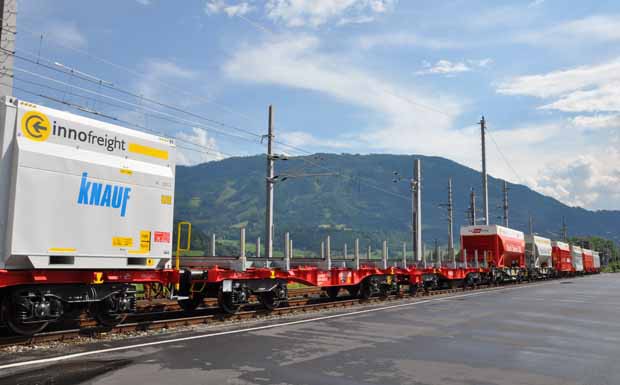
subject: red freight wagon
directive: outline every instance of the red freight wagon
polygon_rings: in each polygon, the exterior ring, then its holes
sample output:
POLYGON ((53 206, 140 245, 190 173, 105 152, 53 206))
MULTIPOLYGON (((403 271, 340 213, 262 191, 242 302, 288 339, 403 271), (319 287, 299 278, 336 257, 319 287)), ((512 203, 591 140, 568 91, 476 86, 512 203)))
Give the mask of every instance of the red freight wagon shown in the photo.
POLYGON ((461 247, 464 253, 466 253, 469 266, 476 263, 475 255, 478 255, 478 262, 480 266, 495 267, 502 269, 518 268, 525 269, 525 247, 524 234, 519 231, 497 225, 492 225, 488 226, 467 226, 461 228, 461 247))
POLYGON ((560 275, 564 275, 571 274, 574 270, 572 262, 572 257, 570 247, 570 245, 566 243, 558 241, 552 241, 552 255, 553 265, 556 271, 560 275))
POLYGON ((582 250, 583 260, 584 272, 589 273, 593 273, 595 270, 594 262, 594 258, 592 250, 586 249, 585 248, 582 250))

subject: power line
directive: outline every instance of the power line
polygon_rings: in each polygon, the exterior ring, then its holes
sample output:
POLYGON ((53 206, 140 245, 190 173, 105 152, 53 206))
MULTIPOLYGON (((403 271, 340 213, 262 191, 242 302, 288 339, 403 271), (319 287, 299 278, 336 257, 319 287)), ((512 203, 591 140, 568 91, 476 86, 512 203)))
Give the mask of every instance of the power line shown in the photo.
MULTIPOLYGON (((22 88, 13 86, 14 89, 24 93, 39 97, 61 104, 65 105, 96 116, 101 117, 120 123, 130 125, 145 131, 161 136, 165 136, 165 134, 138 124, 125 120, 79 105, 72 103, 47 95, 30 91, 22 88)), ((227 153, 213 148, 180 138, 175 138, 175 142, 180 142, 199 147, 201 150, 180 146, 176 146, 178 147, 193 151, 197 151, 215 155, 219 155, 223 154, 229 156, 236 156, 233 154, 227 153)), ((8 86, 8 84, 0 83, 0 85, 8 86)))
POLYGON ((255 140, 242 136, 229 133, 205 124, 181 118, 171 114, 148 107, 133 103, 85 88, 81 87, 56 79, 30 71, 16 67, 14 67, 12 71, 17 71, 45 80, 59 84, 85 92, 93 95, 97 95, 126 105, 132 107, 140 109, 145 109, 157 114, 165 116, 175 120, 179 123, 188 124, 199 128, 203 128, 224 135, 240 139, 254 143, 257 142, 255 140))
MULTIPOLYGON (((19 59, 58 72, 76 77, 84 81, 90 82, 162 107, 193 116, 211 123, 236 130, 257 137, 262 137, 262 135, 185 110, 178 107, 136 94, 132 92, 115 86, 111 83, 97 79, 89 75, 46 58, 41 58, 40 54, 36 55, 24 50, 19 50, 37 58, 37 61, 19 55, 14 51, 3 50, 19 59), (55 65, 48 65, 40 63, 41 59, 55 65)), ((89 93, 107 98, 135 107, 132 111, 142 112, 145 108, 155 113, 167 116, 179 123, 183 122, 200 127, 201 124, 174 116, 164 112, 118 99, 105 94, 99 93, 64 82, 27 71, 21 70, 29 74, 89 93)), ((122 70, 139 77, 144 77, 144 74, 87 52, 58 42, 51 41, 55 44, 87 56, 95 60, 122 70)), ((379 89, 384 93, 394 96, 410 104, 449 117, 453 115, 430 106, 413 101, 403 96, 384 89, 379 89)), ((211 104, 218 105, 214 102, 175 87, 158 79, 157 82, 167 87, 181 92, 211 104)), ((377 190, 408 200, 408 197, 384 189, 365 180, 364 184, 377 190)), ((283 146, 308 154, 312 154, 312 152, 281 141, 273 141, 283 146)), ((225 135, 251 141, 247 138, 216 130, 209 126, 209 130, 225 135)), ((301 157, 302 161, 333 172, 333 169, 308 160, 301 157)), ((250 120, 248 116, 226 108, 231 112, 250 120)), ((38 37, 44 35, 22 28, 24 30, 38 37)), ((81 107, 74 107, 92 114, 92 110, 81 107)), ((247 19, 242 17, 246 21, 258 28, 257 24, 247 19)), ((57 101, 71 106, 71 104, 58 99, 57 101)), ((159 119, 170 120, 160 116, 152 116, 159 119)), ((87 98, 83 95, 71 93, 75 96, 87 98)), ((348 177, 338 171, 337 175, 348 177)), ((109 118, 121 122, 113 116, 109 118)), ((272 32, 263 27, 263 31, 272 32)), ((134 126, 138 126, 130 122, 125 122, 134 126)), ((118 108, 124 108, 117 105, 113 105, 118 108)), ((16 35, 15 31, 8 31, 16 35)), ((104 116, 100 112, 98 116, 104 116)))
MULTIPOLYGON (((20 77, 13 75, 6 75, 13 77, 15 80, 47 89, 69 95, 82 98, 88 100, 95 101, 99 103, 118 108, 134 112, 138 112, 145 115, 146 117, 158 119, 169 122, 173 123, 182 124, 182 122, 162 116, 155 115, 151 114, 147 114, 142 111, 135 109, 130 109, 126 107, 117 104, 99 100, 98 99, 80 94, 74 93, 54 87, 41 83, 36 82, 20 77)), ((117 117, 116 121, 120 121, 145 130, 149 131, 153 131, 153 130, 141 125, 131 122, 124 120, 119 120, 117 117)), ((39 94, 35 95, 39 97, 39 94)), ((102 115, 100 112, 98 115, 102 115)))
POLYGON ((492 132, 487 129, 486 130, 487 134, 488 133, 496 148, 503 160, 506 164, 516 176, 519 182, 523 182, 523 180, 516 170, 511 164, 506 157, 500 148, 492 133, 492 132))
MULTIPOLYGON (((93 54, 88 52, 57 41, 50 40, 51 43, 63 48, 73 51, 99 62, 113 67, 138 77, 144 78, 145 74, 137 71, 130 68, 93 54)), ((211 104, 229 113, 236 115, 245 119, 248 121, 254 121, 255 119, 228 107, 220 103, 215 102, 200 95, 195 94, 174 86, 166 82, 159 79, 155 79, 156 82, 172 90, 192 97, 208 104, 211 104)), ((45 35, 41 32, 36 32, 20 26, 20 30, 27 32, 38 38, 45 35)), ((12 31, 8 31, 15 34, 18 32, 12 31)))
MULTIPOLYGON (((449 118, 452 118, 452 115, 446 112, 428 105, 413 101, 406 97, 390 91, 386 89, 381 87, 377 87, 380 91, 386 94, 393 96, 406 102, 414 106, 433 112, 443 115, 449 118)), ((259 30, 264 31, 268 33, 273 36, 277 36, 275 32, 272 31, 268 28, 260 24, 249 19, 243 15, 237 13, 236 17, 237 16, 244 20, 249 24, 259 30)))
POLYGON ((179 107, 137 94, 131 91, 117 87, 108 82, 103 81, 94 77, 84 76, 84 73, 78 74, 74 72, 69 72, 66 70, 72 68, 64 66, 60 67, 55 65, 59 63, 47 58, 42 58, 49 63, 53 63, 54 65, 45 64, 20 55, 15 51, 11 51, 0 47, 1 50, 17 59, 55 71, 66 75, 70 75, 85 81, 90 82, 132 97, 181 113, 224 127, 229 128, 256 137, 260 137, 263 135, 232 125, 189 111, 183 109, 179 107))
MULTIPOLYGON (((37 61, 23 57, 15 52, 8 52, 12 55, 17 58, 28 62, 32 64, 39 65, 58 72, 75 76, 83 80, 91 82, 100 85, 107 85, 100 79, 95 79, 89 76, 84 77, 85 73, 77 74, 74 72, 68 72, 54 66, 46 65, 39 62, 41 59, 53 64, 61 64, 48 58, 41 57, 40 53, 36 55, 25 50, 21 49, 20 52, 25 52, 33 57, 37 57, 37 61)), ((135 76, 144 77, 144 74, 135 71, 131 69, 108 60, 91 54, 85 51, 58 43, 61 46, 85 55, 103 63, 125 71, 135 76)), ((207 118, 201 117, 210 121, 259 137, 261 135, 233 126, 207 118)), ((124 90, 118 88, 109 83, 107 87, 140 99, 145 100, 143 96, 124 90)), ((273 142, 289 148, 294 149, 307 154, 312 154, 312 152, 300 148, 281 141, 275 141, 273 142)), ((162 81, 156 80, 161 84, 173 89, 174 87, 162 81)), ((164 106, 166 104, 146 99, 147 101, 164 106)), ((40 34, 21 28, 34 35, 38 36, 40 34)), ((248 120, 252 119, 244 115, 248 120)), ((10 32, 16 34, 15 30, 10 32)), ((191 93, 192 97, 197 96, 191 93)), ((70 67, 62 66, 66 69, 70 67)), ((191 94, 184 91, 182 91, 187 94, 191 94)), ((179 111, 188 113, 187 111, 179 111)), ((247 18, 246 21, 250 22, 247 18)))

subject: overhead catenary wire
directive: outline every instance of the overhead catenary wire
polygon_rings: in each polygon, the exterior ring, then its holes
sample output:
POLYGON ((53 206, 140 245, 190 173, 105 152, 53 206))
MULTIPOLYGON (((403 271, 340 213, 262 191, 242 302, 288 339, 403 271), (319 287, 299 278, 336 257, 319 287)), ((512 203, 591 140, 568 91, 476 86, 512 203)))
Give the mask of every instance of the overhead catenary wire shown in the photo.
MULTIPOLYGON (((36 55, 20 48, 20 52, 25 52, 30 55, 37 58, 36 61, 22 56, 18 55, 16 51, 11 52, 0 47, 0 49, 5 51, 17 58, 28 62, 32 64, 39 65, 51 70, 66 74, 72 75, 83 80, 91 82, 100 85, 106 85, 110 88, 137 98, 151 102, 152 101, 132 92, 115 87, 112 83, 103 81, 102 79, 97 79, 80 71, 71 71, 67 72, 67 70, 72 70, 72 68, 65 66, 60 63, 49 58, 40 57, 40 52, 36 55), (47 65, 40 63, 41 59, 53 65, 47 65), (55 64, 61 64, 62 68, 56 68, 55 64)), ((125 71, 136 76, 144 77, 144 74, 131 69, 108 60, 91 54, 85 51, 61 44, 57 44, 63 47, 81 53, 99 61, 125 71)), ((194 117, 199 117, 254 136, 261 137, 262 135, 211 119, 199 116, 194 117)), ((294 149, 307 154, 312 154, 311 151, 304 150, 296 146, 290 145, 285 142, 277 140, 273 142, 289 148, 294 149)), ((173 89, 180 90, 158 79, 157 82, 173 89)), ((167 104, 156 101, 153 103, 170 108, 167 104)), ((34 35, 39 36, 42 34, 31 31, 26 31, 34 35)), ((181 91, 193 97, 197 97, 196 95, 181 91)), ((178 111, 190 114, 194 114, 187 111, 178 111)), ((15 30, 10 32, 16 34, 15 30)), ((252 118, 244 116, 249 120, 252 118)))
MULTIPOLYGON (((141 111, 134 109, 128 109, 124 106, 105 101, 101 101, 92 97, 80 94, 74 93, 44 84, 13 75, 6 75, 12 77, 18 81, 44 88, 54 91, 88 100, 96 101, 102 104, 134 112, 138 112, 147 116, 150 118, 160 119, 172 123, 181 124, 181 122, 162 116, 151 114, 147 114, 141 111)), ((166 136, 166 134, 162 132, 158 132, 147 127, 136 123, 125 120, 122 120, 118 118, 114 118, 113 120, 134 126, 135 127, 151 132, 155 132, 158 134, 166 136)), ((183 140, 178 137, 174 139, 178 141, 183 141, 183 140)), ((189 141, 185 141, 185 142, 189 144, 194 144, 189 141)), ((80 108, 83 112, 86 107, 85 107, 80 108)), ((38 94, 34 96, 45 97, 38 94)), ((100 112, 96 115, 102 115, 100 112)), ((211 131, 210 127, 208 131, 211 131)), ((226 154, 223 151, 222 154, 226 154)))
POLYGON ((143 106, 117 98, 95 91, 72 84, 27 70, 15 66, 12 70, 55 83, 59 84, 88 93, 88 94, 100 96, 140 110, 144 109, 149 111, 175 120, 179 123, 187 124, 199 128, 201 128, 224 135, 255 143, 258 141, 246 137, 226 132, 206 124, 186 119, 161 111, 145 106, 143 106))
POLYGON ((11 51, 0 47, 0 51, 3 51, 17 59, 54 71, 67 75, 73 76, 81 80, 89 82, 143 101, 187 115, 209 122, 213 124, 232 129, 254 137, 260 138, 262 135, 243 128, 216 120, 191 111, 186 110, 168 103, 162 102, 113 85, 112 83, 97 79, 80 71, 80 73, 67 71, 68 66, 58 66, 55 64, 60 63, 47 58, 41 58, 48 63, 53 63, 52 65, 42 63, 38 60, 34 60, 19 54, 15 51, 11 51))
MULTIPOLYGON (((15 89, 21 92, 46 99, 56 103, 62 104, 96 116, 102 117, 119 123, 130 125, 153 134, 161 136, 166 135, 163 133, 132 122, 107 114, 73 103, 47 95, 35 92, 19 87, 13 87, 15 89)), ((175 138, 175 142, 179 142, 198 147, 200 149, 177 146, 178 147, 192 151, 197 151, 218 156, 225 155, 233 157, 237 155, 229 153, 190 141, 179 138, 175 138)), ((10 86, 7 83, 0 83, 0 85, 10 86)))
MULTIPOLYGON (((50 70, 72 76, 80 79, 136 98, 179 112, 186 113, 193 116, 261 138, 262 135, 221 122, 157 101, 114 86, 112 82, 107 82, 67 66, 61 65, 56 61, 36 55, 36 60, 30 59, 19 54, 15 51, 10 51, 0 48, 0 49, 17 58, 31 64, 40 66, 50 70), (52 65, 41 63, 41 60, 46 61, 52 65)), ((17 68, 15 70, 37 77, 88 93, 106 98, 134 107, 133 111, 144 113, 142 109, 147 109, 156 114, 165 115, 170 119, 180 120, 201 128, 202 124, 182 119, 170 114, 110 96, 29 71, 17 68)), ((91 109, 41 94, 36 95, 77 109, 84 112, 89 113, 134 126, 139 128, 146 129, 146 127, 130 122, 119 119, 110 115, 106 115, 91 109)), ((382 188, 367 181, 362 181, 358 178, 359 182, 373 189, 404 199, 409 198, 399 194, 382 188)), ((144 75, 97 56, 97 60, 125 70, 138 76, 144 75)), ((279 145, 312 155, 312 152, 282 141, 276 141, 279 145)), ((301 157, 302 162, 332 171, 333 169, 301 157)), ((219 131, 211 127, 206 128, 211 131, 241 139, 248 140, 247 138, 219 131)), ((19 50, 34 57, 35 54, 23 50, 19 50)), ((75 96, 84 98, 84 95, 70 93, 75 96)), ((348 177, 339 171, 337 175, 348 177)), ((94 56, 82 51, 85 55, 94 56)), ((122 108, 119 104, 113 107, 122 108)), ((153 116, 157 118, 164 118, 161 116, 153 116)), ((96 100, 94 97, 89 100, 96 100)), ((189 142, 193 145, 197 144, 189 142)), ((221 154, 226 154, 220 151, 221 154)))
MULTIPOLYGON (((19 50, 37 58, 36 61, 20 55, 15 52, 8 52, 15 57, 35 65, 39 65, 51 70, 61 73, 74 76, 78 78, 139 99, 159 106, 190 115, 221 126, 226 127, 260 138, 262 135, 188 111, 172 105, 139 95, 133 92, 116 87, 111 82, 107 82, 47 58, 41 58, 40 53, 36 55, 24 50, 19 50), (41 64, 41 59, 54 65, 41 64)), ((144 76, 144 74, 74 47, 58 44, 63 47, 80 53, 98 61, 122 70, 137 76, 144 76)), ((179 124, 181 119, 186 123, 202 128, 202 124, 186 120, 167 113, 117 99, 119 102, 130 105, 139 109, 134 111, 143 113, 143 109, 148 109, 156 114, 166 115, 179 124)), ((448 117, 454 116, 433 107, 413 101, 403 96, 381 88, 381 91, 405 101, 408 103, 448 117)), ((314 152, 280 141, 273 141, 284 147, 310 155, 314 152)), ((69 87, 75 88, 107 98, 112 98, 108 95, 97 93, 62 81, 54 80, 69 87)), ((366 181, 362 183, 372 188, 403 198, 408 199, 408 197, 383 189, 366 181)), ((518 173, 509 163, 493 137, 491 137, 504 160, 519 179, 518 173)), ((210 131, 246 140, 247 138, 216 130, 212 127, 205 127, 210 131)), ((328 170, 334 171, 330 168, 302 158, 306 163, 328 170)), ((157 79, 160 84, 184 93, 188 93, 157 79)), ((43 34, 27 30, 27 32, 39 37, 43 34)), ((155 118, 168 120, 162 116, 148 115, 155 118)), ((203 100, 210 103, 217 104, 211 101, 203 100)), ((263 28, 266 32, 272 32, 267 29, 263 28)), ((252 118, 245 116, 248 120, 252 118)), ((136 125, 128 121, 129 124, 136 125)), ((9 31, 15 34, 15 31, 9 31)), ((236 111, 228 110, 234 113, 236 111)), ((191 94, 194 98, 196 95, 191 94)), ((81 95, 77 97, 85 97, 81 95)))
MULTIPOLYGON (((86 51, 61 42, 59 41, 49 40, 52 44, 78 53, 96 61, 126 72, 134 76, 141 77, 145 77, 145 74, 123 65, 114 62, 108 59, 98 56, 86 51)), ((253 122, 255 119, 246 115, 227 106, 209 99, 205 97, 188 91, 170 84, 160 79, 155 79, 156 82, 171 90, 187 95, 204 103, 211 104, 231 114, 236 115, 248 121, 253 122)), ((42 40, 41 36, 45 35, 41 32, 36 32, 20 26, 20 29, 42 40)), ((15 30, 9 32, 16 34, 15 30)))
POLYGON ((519 182, 523 182, 523 180, 519 174, 509 161, 507 157, 505 156, 498 143, 495 139, 494 136, 491 131, 487 128, 486 131, 494 144, 498 152, 503 160, 509 168, 514 174, 519 182))

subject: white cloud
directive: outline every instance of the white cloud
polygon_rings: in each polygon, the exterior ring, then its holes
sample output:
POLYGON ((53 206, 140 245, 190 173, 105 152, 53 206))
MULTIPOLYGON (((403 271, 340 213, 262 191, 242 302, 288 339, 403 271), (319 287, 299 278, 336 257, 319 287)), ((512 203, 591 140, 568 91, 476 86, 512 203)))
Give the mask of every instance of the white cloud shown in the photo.
POLYGON ((151 4, 151 1, 149 0, 135 0, 140 4, 146 6, 147 6, 151 4))
POLYGON ((442 59, 438 61, 433 65, 429 63, 425 63, 426 69, 422 70, 416 72, 416 74, 422 75, 431 74, 452 74, 471 71, 473 69, 463 62, 450 62, 452 61, 442 59))
POLYGON ((352 22, 364 22, 371 21, 375 15, 385 13, 393 9, 397 0, 268 0, 265 7, 267 17, 274 21, 279 22, 291 27, 301 27, 306 26, 317 27, 334 20, 341 24, 346 24, 352 22))
POLYGON ((581 115, 575 117, 570 120, 573 125, 579 128, 594 130, 594 129, 615 128, 620 127, 620 115, 616 114, 596 114, 598 115, 588 116, 581 115))
MULTIPOLYGON (((459 151, 460 147, 470 145, 477 149, 477 135, 471 135, 466 131, 452 129, 454 119, 461 111, 463 101, 443 95, 433 95, 427 90, 417 92, 415 86, 385 80, 380 75, 363 70, 346 60, 342 54, 333 55, 322 53, 319 39, 306 35, 297 35, 283 40, 273 39, 262 44, 240 47, 223 68, 225 74, 231 78, 249 83, 268 84, 313 91, 331 98, 336 101, 361 108, 368 112, 370 117, 358 131, 342 136, 336 136, 335 142, 324 141, 333 148, 343 148, 347 142, 359 148, 366 148, 372 151, 389 151, 398 153, 445 154, 453 150, 459 160, 471 165, 477 157, 477 151, 470 154, 459 151)), ((312 136, 297 135, 296 140, 315 140, 312 136)))
POLYGON ((219 151, 215 139, 209 136, 207 131, 203 129, 194 127, 191 133, 179 132, 176 136, 179 146, 177 156, 177 164, 189 166, 204 163, 210 161, 223 159, 223 155, 219 151))
POLYGON ((528 4, 528 8, 535 8, 540 6, 546 1, 544 0, 533 0, 528 4))
POLYGON ((546 141, 543 147, 548 154, 554 154, 551 159, 544 152, 534 158, 544 166, 540 172, 529 180, 530 186, 540 192, 554 197, 568 204, 597 209, 611 209, 620 207, 620 156, 617 149, 617 136, 620 123, 620 96, 620 58, 607 63, 585 66, 543 74, 523 76, 508 80, 498 85, 497 92, 508 95, 523 95, 548 100, 540 109, 579 113, 563 124, 553 139, 546 141), (590 156, 584 154, 597 154, 590 156))
POLYGON ((292 131, 290 132, 284 132, 279 135, 283 142, 289 146, 283 146, 281 152, 294 151, 290 146, 306 148, 310 147, 314 149, 339 150, 351 149, 356 143, 352 140, 346 138, 334 139, 327 139, 319 138, 307 132, 301 131, 292 131))
POLYGON ((187 81, 196 79, 198 75, 195 71, 182 67, 175 63, 164 59, 147 59, 143 73, 145 75, 141 77, 136 87, 139 94, 145 97, 153 99, 161 99, 164 94, 163 90, 166 82, 187 81))
POLYGON ((241 16, 245 15, 250 12, 255 8, 247 2, 240 2, 233 4, 229 3, 224 0, 208 0, 205 5, 205 12, 210 15, 215 14, 222 13, 226 13, 230 17, 237 16, 241 16))
POLYGON ((620 23, 620 14, 611 14, 609 15, 593 15, 580 19, 563 22, 554 26, 537 30, 531 30, 518 34, 514 39, 515 41, 534 45, 573 45, 577 42, 589 44, 600 42, 615 42, 620 40, 620 28, 617 27, 620 23))
MULTIPOLYGON (((284 133, 283 140, 291 144, 308 149, 323 148, 338 150, 363 149, 369 152, 414 153, 445 156, 474 168, 480 168, 479 139, 479 126, 454 127, 454 121, 469 101, 435 93, 432 89, 421 90, 415 85, 387 79, 379 73, 367 70, 351 61, 350 57, 343 53, 331 54, 324 50, 320 40, 313 35, 302 34, 291 36, 270 37, 262 43, 235 47, 234 53, 222 68, 225 75, 234 80, 252 84, 269 85, 312 91, 336 101, 360 108, 367 117, 357 131, 338 132, 336 125, 332 133, 319 136, 301 123, 296 132, 284 133)), ((512 181, 526 183, 537 190, 559 198, 570 203, 582 203, 591 209, 618 206, 618 201, 610 194, 600 194, 595 198, 584 196, 577 201, 565 197, 562 188, 570 194, 577 193, 577 189, 571 190, 568 182, 552 189, 551 179, 563 159, 575 159, 575 153, 597 153, 601 155, 600 164, 607 165, 611 158, 583 135, 584 131, 577 129, 565 119, 498 130, 493 125, 493 117, 489 117, 491 134, 501 147, 502 153, 498 152, 491 140, 487 141, 489 170, 492 174, 512 181), (504 160, 504 156, 520 174, 518 179, 504 160)), ((613 175, 613 169, 595 167, 594 180, 604 180, 605 176, 613 175)), ((490 64, 488 59, 462 62, 468 66, 481 68, 490 64)), ((592 194, 599 191, 594 183, 588 191, 592 194)))
POLYGON ((339 25, 354 24, 360 24, 369 23, 375 20, 376 19, 372 16, 363 15, 359 16, 349 17, 344 17, 339 20, 337 24, 339 25))
POLYGON ((454 74, 473 71, 474 69, 487 67, 493 62, 490 58, 479 60, 469 60, 461 62, 454 62, 443 59, 438 61, 433 65, 427 62, 424 63, 425 69, 417 71, 416 74, 421 75, 437 74, 449 76, 453 76, 454 74))
POLYGON ((566 162, 562 162, 542 170, 534 187, 539 191, 555 198, 570 205, 598 209, 617 209, 620 205, 620 158, 618 151, 609 148, 597 157, 581 155, 566 162))
POLYGON ((74 48, 84 48, 87 44, 87 39, 74 22, 59 22, 50 25, 47 30, 46 38, 74 48))
POLYGON ((573 69, 556 71, 545 74, 522 76, 503 82, 496 88, 498 93, 509 95, 523 95, 541 98, 556 98, 552 102, 540 107, 544 109, 574 112, 620 111, 620 58, 603 64, 578 67, 573 69))
POLYGON ((367 50, 377 48, 400 47, 419 47, 436 50, 455 48, 462 46, 454 42, 426 36, 422 36, 412 33, 385 33, 387 34, 364 35, 357 39, 356 44, 359 48, 367 50))

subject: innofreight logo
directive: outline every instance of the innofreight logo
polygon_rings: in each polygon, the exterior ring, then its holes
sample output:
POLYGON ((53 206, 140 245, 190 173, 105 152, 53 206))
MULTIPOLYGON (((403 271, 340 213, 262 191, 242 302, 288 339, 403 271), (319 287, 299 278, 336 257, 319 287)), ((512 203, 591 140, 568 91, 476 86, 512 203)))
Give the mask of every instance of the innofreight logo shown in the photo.
POLYGON ((46 115, 36 111, 30 111, 23 114, 21 125, 21 130, 24 136, 33 141, 42 142, 47 140, 52 131, 50 122, 46 115))
POLYGON ((51 136, 82 143, 98 146, 109 152, 118 151, 127 151, 127 142, 122 138, 117 137, 116 135, 110 136, 107 134, 100 135, 92 130, 83 130, 71 127, 56 121, 51 122, 45 114, 37 111, 28 111, 23 115, 21 123, 21 130, 24 136, 33 141, 42 142, 47 140, 51 136))

